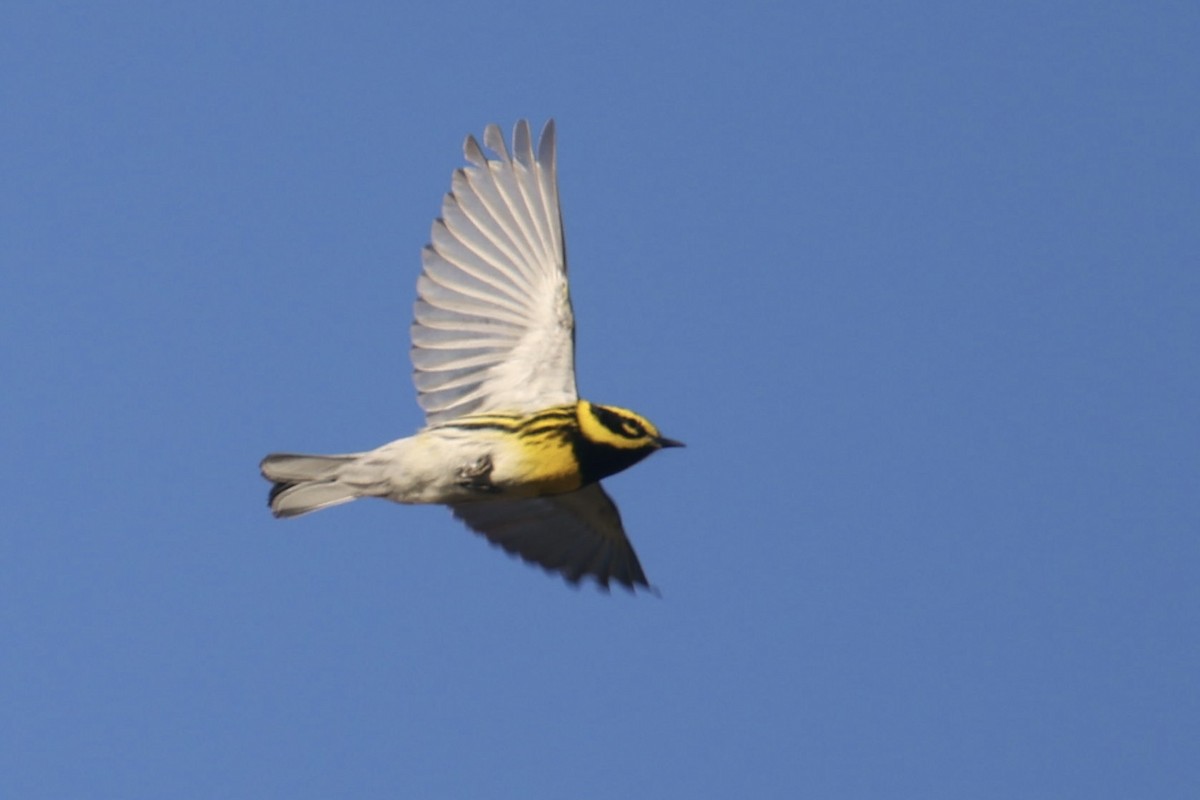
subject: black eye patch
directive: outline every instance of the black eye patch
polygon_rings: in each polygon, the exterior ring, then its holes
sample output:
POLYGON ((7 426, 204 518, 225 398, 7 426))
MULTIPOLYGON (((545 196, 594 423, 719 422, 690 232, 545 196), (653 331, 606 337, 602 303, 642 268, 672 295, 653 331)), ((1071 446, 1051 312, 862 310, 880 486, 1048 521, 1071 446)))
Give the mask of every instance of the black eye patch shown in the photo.
POLYGON ((607 408, 593 405, 593 414, 598 421, 614 434, 627 438, 640 438, 645 436, 645 429, 638 421, 629 419, 607 408))

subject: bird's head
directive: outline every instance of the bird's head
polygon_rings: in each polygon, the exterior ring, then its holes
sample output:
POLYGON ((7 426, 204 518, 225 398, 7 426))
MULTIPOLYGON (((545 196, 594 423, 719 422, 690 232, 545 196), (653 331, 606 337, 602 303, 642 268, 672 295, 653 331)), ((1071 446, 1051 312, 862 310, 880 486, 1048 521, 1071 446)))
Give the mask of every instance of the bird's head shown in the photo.
POLYGON ((662 436, 656 426, 647 419, 632 411, 624 408, 580 401, 577 408, 578 424, 583 438, 592 444, 625 452, 631 455, 637 454, 637 458, 629 463, 635 463, 651 453, 663 448, 685 446, 681 442, 662 436))

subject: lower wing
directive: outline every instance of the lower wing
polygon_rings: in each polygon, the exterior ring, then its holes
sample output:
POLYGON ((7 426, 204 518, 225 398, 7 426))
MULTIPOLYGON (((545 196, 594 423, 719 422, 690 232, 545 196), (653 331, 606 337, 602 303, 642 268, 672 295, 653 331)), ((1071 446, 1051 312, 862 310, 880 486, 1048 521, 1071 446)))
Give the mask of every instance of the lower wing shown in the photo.
POLYGON ((651 589, 631 544, 625 535, 618 510, 600 484, 596 483, 570 493, 520 500, 489 500, 451 505, 454 515, 495 544, 527 561, 561 574, 573 585, 589 574, 605 589, 614 581, 632 590, 636 585, 651 589))

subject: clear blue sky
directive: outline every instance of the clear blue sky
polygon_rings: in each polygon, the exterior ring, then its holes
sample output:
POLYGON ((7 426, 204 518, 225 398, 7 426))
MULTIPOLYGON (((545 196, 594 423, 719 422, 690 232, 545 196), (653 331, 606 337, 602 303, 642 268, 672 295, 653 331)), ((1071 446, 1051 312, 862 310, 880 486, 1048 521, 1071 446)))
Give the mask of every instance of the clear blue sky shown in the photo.
POLYGON ((829 4, 647 4, 621 1, 581 11, 556 3, 6 4, 0 14, 0 560, 0 796, 18 798, 644 797, 1193 798, 1200 794, 1200 15, 1195 3, 829 4), (418 428, 407 336, 422 248, 468 133, 521 117, 558 119, 561 181, 578 328, 579 384, 586 397, 639 409, 690 447, 661 454, 608 482, 659 598, 572 588, 491 548, 441 510, 366 501, 287 522, 270 518, 256 463, 269 450, 343 451, 370 448, 418 428))

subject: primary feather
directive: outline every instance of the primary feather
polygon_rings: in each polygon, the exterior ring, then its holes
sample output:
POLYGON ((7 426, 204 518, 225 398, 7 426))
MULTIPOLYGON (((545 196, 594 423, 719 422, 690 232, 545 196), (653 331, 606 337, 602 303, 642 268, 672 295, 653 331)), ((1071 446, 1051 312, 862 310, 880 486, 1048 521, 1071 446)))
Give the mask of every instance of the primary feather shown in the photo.
POLYGON ((414 380, 429 425, 489 410, 530 411, 577 400, 573 358, 574 321, 570 301, 556 177, 555 129, 552 121, 546 125, 535 157, 527 121, 520 121, 515 127, 513 152, 510 156, 497 126, 488 125, 483 140, 498 158, 488 159, 473 136, 467 136, 463 151, 471 166, 457 171, 425 250, 412 329, 414 380))

